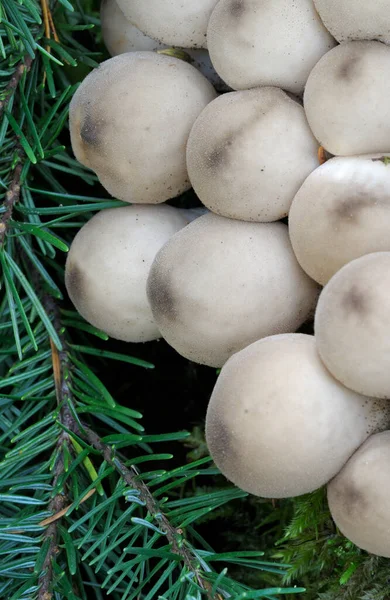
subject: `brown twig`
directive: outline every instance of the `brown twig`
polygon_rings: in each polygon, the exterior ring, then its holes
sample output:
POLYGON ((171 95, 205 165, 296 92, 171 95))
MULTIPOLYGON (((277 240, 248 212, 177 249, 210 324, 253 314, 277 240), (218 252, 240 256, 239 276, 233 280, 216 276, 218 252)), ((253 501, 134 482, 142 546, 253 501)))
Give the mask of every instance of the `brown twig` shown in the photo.
POLYGON ((13 177, 6 193, 4 203, 5 211, 2 215, 0 221, 0 247, 2 247, 4 243, 5 236, 8 226, 9 221, 12 216, 14 205, 18 202, 20 195, 22 167, 22 163, 20 161, 16 166, 13 173, 13 177))
POLYGON ((28 54, 17 66, 8 84, 5 89, 1 94, 0 101, 0 119, 10 99, 15 91, 24 72, 30 70, 33 60, 33 58, 28 54))
MULTIPOLYGON (((18 201, 20 196, 20 188, 22 169, 22 163, 18 162, 14 168, 12 180, 6 193, 4 203, 5 210, 0 220, 0 248, 3 246, 9 220, 11 219, 14 206, 18 201)), ((33 61, 32 57, 27 55, 17 66, 8 84, 3 92, 2 92, 0 100, 0 120, 5 109, 10 99, 14 93, 24 73, 30 69, 33 61)))
POLYGON ((96 433, 83 424, 83 426, 86 438, 90 445, 100 452, 105 461, 115 469, 129 486, 139 492, 139 497, 144 503, 148 512, 156 521, 160 530, 165 534, 172 548, 172 552, 180 556, 186 566, 195 576, 199 585, 208 592, 211 591, 208 583, 201 578, 195 557, 189 548, 183 542, 182 531, 175 528, 161 511, 158 503, 154 498, 147 485, 139 478, 138 473, 135 469, 131 470, 125 466, 123 462, 118 459, 110 446, 106 445, 96 433))
MULTIPOLYGON (((38 600, 51 600, 53 580, 53 562, 58 552, 57 542, 58 538, 58 527, 61 519, 69 508, 65 492, 61 491, 56 494, 49 503, 48 510, 53 515, 40 524, 48 525, 43 537, 43 543, 50 539, 49 544, 39 580, 38 600)), ((70 391, 66 375, 69 365, 66 350, 59 351, 51 339, 50 339, 54 380, 55 384, 57 403, 60 407, 59 421, 71 431, 78 432, 78 427, 69 409, 67 401, 70 396, 70 391)), ((70 443, 68 432, 63 431, 59 437, 57 443, 58 457, 55 465, 52 486, 56 488, 59 478, 64 474, 64 458, 62 449, 63 445, 70 443)), ((66 348, 66 342, 62 333, 58 308, 51 296, 45 295, 44 300, 45 309, 52 318, 63 347, 66 348)))
MULTIPOLYGON (((72 399, 72 394, 69 379, 70 366, 66 340, 62 333, 62 329, 59 311, 55 301, 46 295, 44 303, 47 312, 51 315, 55 329, 59 335, 63 347, 63 351, 58 351, 55 345, 51 342, 53 369, 58 404, 61 406, 60 420, 68 429, 84 439, 99 452, 102 458, 115 469, 128 486, 138 491, 148 513, 152 516, 159 528, 166 536, 174 553, 181 557, 184 564, 195 576, 198 584, 205 590, 209 600, 219 600, 219 594, 211 596, 211 585, 202 578, 197 560, 192 551, 184 542, 183 531, 174 527, 159 506, 148 487, 141 479, 137 470, 133 467, 127 467, 115 454, 114 450, 102 441, 98 434, 84 424, 81 431, 68 407, 67 400, 72 399)), ((46 520, 48 527, 45 533, 45 540, 50 539, 50 546, 45 560, 43 572, 40 582, 40 588, 38 600, 50 600, 53 577, 53 561, 58 551, 57 546, 58 526, 68 507, 65 494, 57 494, 50 503, 48 510, 54 514, 46 520)), ((57 483, 59 475, 63 472, 63 460, 61 454, 56 465, 53 486, 57 483)), ((69 441, 69 435, 63 431, 58 442, 58 446, 69 441)))

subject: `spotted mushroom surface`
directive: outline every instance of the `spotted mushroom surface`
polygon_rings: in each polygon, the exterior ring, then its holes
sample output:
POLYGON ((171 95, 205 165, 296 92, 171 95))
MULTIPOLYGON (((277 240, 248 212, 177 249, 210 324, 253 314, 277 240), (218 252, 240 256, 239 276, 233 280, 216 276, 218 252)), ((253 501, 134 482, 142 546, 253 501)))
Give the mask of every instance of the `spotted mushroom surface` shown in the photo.
POLYGON ((207 46, 206 34, 209 18, 218 0, 117 0, 120 7, 127 18, 138 28, 147 35, 165 44, 187 48, 203 48, 207 46))
POLYGON ((208 25, 207 38, 208 47, 214 67, 224 81, 234 89, 247 89, 260 86, 276 86, 296 94, 302 93, 310 72, 321 56, 334 46, 336 42, 325 28, 316 11, 312 0, 224 0, 220 0, 213 11, 208 25))
POLYGON ((334 155, 355 155, 373 153, 389 152, 390 126, 390 105, 388 101, 390 94, 390 79, 388 75, 390 68, 390 47, 375 41, 355 41, 342 44, 331 50, 320 59, 311 72, 307 81, 304 96, 304 107, 309 124, 318 142, 334 155))
POLYGON ((151 265, 157 253, 170 237, 187 224, 189 220, 184 212, 166 205, 154 206, 133 206, 100 211, 79 230, 72 243, 67 259, 65 273, 65 282, 69 296, 77 310, 89 323, 105 332, 113 338, 129 342, 143 342, 159 338, 160 334, 153 318, 146 294, 146 283, 151 265))
POLYGON ((163 337, 172 346, 181 354, 193 361, 211 366, 221 367, 231 355, 259 338, 273 334, 296 330, 307 318, 314 306, 318 295, 318 287, 303 271, 296 260, 289 240, 287 227, 281 223, 251 223, 229 219, 210 213, 197 219, 176 235, 160 250, 152 266, 148 281, 148 295, 154 317, 163 337))
POLYGON ((321 293, 315 315, 315 336, 320 356, 331 373, 346 386, 360 393, 380 398, 390 398, 390 371, 389 367, 390 351, 390 252, 375 252, 358 258, 344 266, 331 278, 321 293))
POLYGON ((200 200, 212 211, 223 216, 249 221, 269 222, 283 218, 287 215, 295 194, 308 175, 319 165, 317 153, 318 145, 308 125, 302 106, 277 87, 263 87, 255 89, 224 94, 209 104, 198 117, 191 131, 187 146, 187 166, 191 183, 200 200))
POLYGON ((206 416, 206 440, 212 457, 223 474, 240 488, 261 497, 282 498, 301 495, 321 487, 337 474, 352 454, 372 432, 384 427, 389 417, 390 406, 387 402, 371 400, 344 387, 331 376, 319 358, 313 336, 298 334, 286 334, 269 337, 256 342, 230 358, 222 369, 211 397, 206 416))
POLYGON ((189 64, 176 58, 141 51, 125 53, 107 60, 85 78, 73 97, 70 106, 70 127, 72 147, 77 159, 96 172, 102 184, 112 196, 128 202, 152 204, 159 203, 176 196, 190 188, 185 159, 185 148, 191 128, 196 118, 207 104, 217 96, 215 90, 205 77, 189 64))
POLYGON ((390 558, 390 501, 388 471, 390 459, 390 430, 372 436, 364 443, 348 461, 340 472, 328 485, 327 494, 330 511, 337 526, 344 535, 360 548, 378 556, 390 558))

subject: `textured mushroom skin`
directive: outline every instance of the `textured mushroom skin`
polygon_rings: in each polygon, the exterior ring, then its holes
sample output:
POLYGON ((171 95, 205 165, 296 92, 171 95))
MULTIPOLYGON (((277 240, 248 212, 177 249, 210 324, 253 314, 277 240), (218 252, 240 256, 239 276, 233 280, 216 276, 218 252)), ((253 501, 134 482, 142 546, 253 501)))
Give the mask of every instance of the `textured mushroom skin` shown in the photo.
POLYGON ((293 198, 306 177, 318 166, 317 143, 309 128, 303 108, 279 88, 268 87, 226 94, 211 102, 202 112, 192 128, 187 146, 187 166, 190 180, 200 200, 212 211, 226 217, 249 221, 268 222, 280 219, 287 215, 293 198))
POLYGON ((73 97, 70 106, 70 128, 72 147, 77 159, 96 172, 101 182, 110 194, 122 200, 134 203, 159 203, 178 195, 190 188, 185 161, 185 148, 191 128, 196 118, 207 104, 216 97, 215 89, 195 68, 182 60, 149 52, 129 52, 105 61, 85 78, 73 97))
POLYGON ((334 46, 335 42, 322 23, 311 0, 228 0, 220 0, 213 12, 210 19, 207 32, 208 49, 215 69, 226 83, 235 90, 246 89, 261 86, 274 86, 283 88, 295 94, 302 93, 308 76, 311 70, 324 53, 334 46))
POLYGON ((390 47, 375 41, 356 41, 342 44, 333 49, 320 59, 311 72, 306 85, 304 96, 304 107, 309 124, 316 138, 331 154, 343 156, 376 153, 385 153, 389 151, 390 127, 390 106, 388 100, 390 93, 390 81, 388 74, 390 67, 390 47))
POLYGON ((375 2, 367 2, 367 0, 313 0, 319 15, 327 28, 332 34, 338 42, 344 42, 356 40, 375 40, 389 44, 390 40, 389 13, 389 5, 388 0, 375 0, 375 2))
POLYGON ((164 44, 189 48, 205 48, 207 44, 206 37, 207 25, 212 11, 218 0, 118 0, 118 4, 125 15, 135 26, 149 36, 160 41, 164 44))
POLYGON ((286 225, 279 223, 250 223, 228 219, 210 213, 197 219, 171 239, 157 255, 150 272, 148 283, 148 295, 154 317, 163 337, 182 355, 196 362, 217 367, 222 366, 231 355, 257 339, 272 334, 296 330, 307 318, 317 299, 318 287, 299 267, 292 250, 286 225))
POLYGON ((70 298, 81 315, 90 323, 116 339, 131 342, 143 342, 159 338, 160 334, 152 315, 146 296, 146 283, 150 267, 157 252, 170 237, 188 223, 185 213, 169 206, 132 206, 121 208, 104 210, 97 214, 80 229, 73 241, 67 258, 65 274, 65 283, 70 298))
POLYGON ((280 498, 297 496, 317 489, 334 477, 352 454, 372 432, 386 426, 389 418, 390 403, 383 401, 374 401, 348 390, 333 378, 323 365, 318 355, 313 337, 300 334, 286 334, 269 337, 256 342, 230 358, 222 369, 211 397, 206 416, 206 439, 211 454, 217 466, 228 479, 243 490, 262 497, 280 498))
POLYGON ((390 252, 378 252, 363 256, 347 264, 332 277, 321 293, 317 306, 315 317, 315 335, 319 352, 323 361, 331 373, 346 386, 360 393, 380 398, 390 398, 390 371, 389 367, 390 345, 390 252))
POLYGON ((369 253, 381 251, 390 251, 390 169, 383 154, 369 156, 333 158, 311 173, 294 198, 289 214, 289 227, 290 237, 295 254, 302 268, 315 280, 324 285, 344 265, 359 257, 369 253))
POLYGON ((346 537, 360 548, 374 554, 390 558, 390 506, 389 479, 388 475, 390 459, 390 431, 385 431, 370 437, 356 452, 348 461, 340 472, 329 484, 327 490, 329 507, 333 518, 337 526, 346 537))

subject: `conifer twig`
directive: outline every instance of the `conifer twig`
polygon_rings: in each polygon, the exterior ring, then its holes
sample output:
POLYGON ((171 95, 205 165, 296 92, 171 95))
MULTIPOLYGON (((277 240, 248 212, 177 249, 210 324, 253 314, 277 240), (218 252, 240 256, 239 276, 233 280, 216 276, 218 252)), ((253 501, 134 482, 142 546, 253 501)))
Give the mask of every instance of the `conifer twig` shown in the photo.
MULTIPOLYGON (((149 514, 157 521, 159 528, 167 537, 173 552, 182 558, 183 562, 190 572, 194 574, 199 585, 209 594, 211 587, 200 575, 197 560, 189 547, 185 545, 182 535, 182 531, 175 528, 161 511, 158 503, 154 498, 147 485, 138 477, 138 473, 134 467, 130 469, 117 457, 112 449, 89 427, 83 424, 83 431, 80 430, 68 407, 67 400, 72 399, 72 394, 69 381, 64 374, 69 372, 69 362, 66 339, 63 335, 59 311, 54 299, 46 295, 44 303, 47 311, 52 317, 54 326, 60 338, 63 350, 59 352, 51 341, 54 378, 58 404, 61 406, 60 420, 67 428, 82 437, 99 452, 106 462, 112 466, 130 487, 137 490, 149 514)), ((54 519, 46 531, 45 539, 51 538, 50 547, 45 561, 46 571, 40 589, 39 600, 49 600, 52 596, 48 595, 52 578, 52 560, 57 552, 56 542, 57 536, 57 530, 60 519, 54 519)), ((50 503, 48 510, 54 514, 65 510, 66 503, 65 495, 57 494, 50 503)), ((53 487, 63 470, 62 453, 56 465, 53 487)), ((63 431, 58 442, 58 446, 66 440, 70 441, 67 433, 63 431)), ((220 597, 208 595, 210 600, 220 597)))
MULTIPOLYGON (((49 523, 43 537, 43 543, 50 539, 48 548, 41 572, 38 600, 51 600, 52 596, 51 590, 53 581, 53 561, 58 551, 57 545, 59 524, 68 507, 66 494, 62 491, 55 495, 49 503, 48 510, 54 516, 48 519, 49 523)), ((59 417, 60 422, 71 431, 78 432, 78 427, 70 411, 67 403, 70 393, 69 386, 65 374, 69 366, 66 350, 59 351, 51 339, 50 340, 55 387, 57 400, 57 404, 61 407, 59 417)), ((63 444, 70 444, 69 436, 66 431, 62 431, 57 442, 58 456, 54 469, 52 487, 55 488, 64 470, 63 444)), ((44 301, 45 309, 52 317, 63 347, 65 349, 65 341, 60 324, 58 307, 50 296, 44 295, 44 301)))
POLYGON ((196 564, 196 560, 191 551, 183 542, 182 537, 182 532, 173 526, 165 515, 161 511, 158 503, 154 498, 147 485, 138 477, 138 473, 135 469, 131 470, 127 467, 115 455, 114 451, 100 439, 98 435, 84 424, 83 427, 87 440, 94 448, 100 452, 106 462, 115 468, 127 485, 139 492, 140 498, 144 503, 150 515, 158 521, 159 529, 166 534, 168 540, 171 545, 172 552, 180 556, 186 566, 195 576, 199 585, 208 592, 209 590, 208 583, 203 581, 200 575, 196 564))
POLYGON ((8 84, 5 89, 2 93, 0 99, 0 119, 1 119, 3 112, 11 97, 15 91, 24 72, 29 70, 31 67, 33 59, 30 55, 26 55, 21 62, 19 62, 8 84))
POLYGON ((6 193, 4 203, 5 211, 2 215, 0 221, 0 248, 3 246, 6 232, 8 227, 8 223, 12 216, 14 205, 18 202, 20 195, 22 167, 22 163, 19 161, 14 170, 12 179, 8 189, 6 193))

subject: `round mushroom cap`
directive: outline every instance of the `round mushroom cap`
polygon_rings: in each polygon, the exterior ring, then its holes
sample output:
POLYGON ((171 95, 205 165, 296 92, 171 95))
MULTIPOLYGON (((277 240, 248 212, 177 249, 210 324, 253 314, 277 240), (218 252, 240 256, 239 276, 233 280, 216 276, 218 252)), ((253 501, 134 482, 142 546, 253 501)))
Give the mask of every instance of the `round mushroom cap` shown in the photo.
POLYGON ((247 89, 260 86, 274 86, 283 88, 295 94, 302 93, 309 74, 322 55, 335 45, 335 41, 323 25, 316 11, 312 0, 227 0, 220 0, 211 15, 207 32, 207 42, 212 62, 217 72, 228 85, 234 89, 247 89))
POLYGON ((65 283, 70 298, 78 311, 89 323, 105 332, 113 338, 129 342, 145 342, 161 337, 153 318, 146 294, 146 283, 151 265, 157 253, 170 237, 186 225, 188 221, 182 211, 166 205, 150 206, 144 205, 103 210, 98 213, 81 228, 73 240, 67 259, 65 273, 65 283))
POLYGON ((192 125, 204 107, 216 97, 215 90, 203 75, 188 63, 172 57, 148 52, 130 52, 107 60, 85 78, 73 97, 70 106, 70 128, 72 147, 76 157, 80 162, 96 172, 102 184, 111 195, 125 201, 136 203, 156 204, 178 195, 190 188, 185 161, 185 148, 192 125))
POLYGON ((330 280, 321 293, 315 315, 315 336, 320 356, 331 373, 347 387, 360 393, 379 398, 390 398, 390 371, 389 367, 390 347, 390 252, 379 252, 365 255, 352 261, 340 269, 330 280))
POLYGON ((304 107, 309 124, 315 136, 326 150, 335 155, 352 155, 390 152, 390 104, 388 100, 390 93, 390 79, 388 75, 390 68, 390 47, 378 42, 356 41, 339 45, 323 56, 311 72, 306 85, 304 97, 304 107))
POLYGON ((389 489, 390 431, 384 431, 368 438, 365 442, 348 461, 340 472, 328 485, 328 501, 331 514, 337 526, 346 537, 360 548, 373 554, 385 557, 390 557, 390 496, 389 489))
POLYGON ((292 250, 286 225, 279 223, 252 223, 232 220, 210 213, 197 219, 172 238, 157 255, 150 272, 147 287, 148 297, 157 326, 165 340, 183 356, 195 362, 215 367, 221 367, 231 355, 258 339, 272 334, 294 331, 306 320, 316 301, 318 293, 317 285, 305 274, 298 264, 292 250))
POLYGON ((289 232, 294 252, 302 268, 314 279, 324 285, 344 265, 359 257, 369 253, 381 251, 390 251, 390 168, 387 163, 388 159, 382 155, 373 156, 345 157, 333 158, 311 173, 294 198, 289 215, 289 232))
POLYGON ((145 35, 138 29, 125 17, 116 0, 102 0, 100 8, 100 15, 102 34, 105 45, 111 56, 115 56, 126 52, 135 51, 153 51, 158 49, 164 47, 161 43, 145 35))
POLYGON ((370 400, 345 388, 333 378, 323 365, 318 355, 313 336, 298 334, 286 334, 269 337, 256 342, 230 358, 222 370, 211 397, 206 416, 206 440, 212 457, 218 467, 226 477, 243 490, 262 497, 281 498, 296 496, 310 492, 327 483, 341 468, 352 454, 373 431, 385 425, 389 408, 389 402, 370 400))
POLYGON ((195 122, 187 144, 187 166, 190 180, 199 198, 209 209, 218 214, 235 219, 264 222, 275 221, 287 215, 294 196, 305 179, 318 165, 318 145, 309 128, 303 108, 279 88, 265 87, 249 90, 229 93, 219 97, 206 107, 195 122))
POLYGON ((208 22, 212 11, 218 0, 117 0, 120 7, 124 14, 133 24, 147 35, 169 45, 190 48, 205 48, 207 43, 206 36, 208 22))
POLYGON ((388 0, 376 0, 373 2, 367 2, 367 0, 314 0, 314 3, 321 18, 327 28, 338 42, 343 42, 357 40, 376 40, 390 44, 389 7, 388 0))

